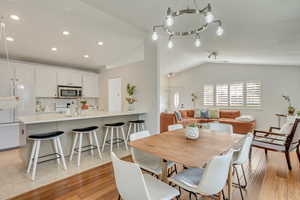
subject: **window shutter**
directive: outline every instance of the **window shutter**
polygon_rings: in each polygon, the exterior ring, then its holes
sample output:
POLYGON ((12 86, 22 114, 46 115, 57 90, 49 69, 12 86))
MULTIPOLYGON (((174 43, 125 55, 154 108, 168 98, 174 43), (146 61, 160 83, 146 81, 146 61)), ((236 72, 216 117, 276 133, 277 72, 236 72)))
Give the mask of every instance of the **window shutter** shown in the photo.
POLYGON ((219 106, 228 106, 228 86, 227 84, 223 84, 221 85, 216 85, 216 105, 219 106))
POLYGON ((257 81, 246 82, 246 102, 247 106, 252 107, 257 107, 261 106, 261 83, 257 81))
POLYGON ((206 106, 213 106, 214 104, 214 86, 212 85, 204 85, 204 91, 203 100, 203 104, 206 106))
POLYGON ((244 84, 242 83, 233 83, 235 84, 230 84, 230 106, 243 106, 244 104, 244 84))

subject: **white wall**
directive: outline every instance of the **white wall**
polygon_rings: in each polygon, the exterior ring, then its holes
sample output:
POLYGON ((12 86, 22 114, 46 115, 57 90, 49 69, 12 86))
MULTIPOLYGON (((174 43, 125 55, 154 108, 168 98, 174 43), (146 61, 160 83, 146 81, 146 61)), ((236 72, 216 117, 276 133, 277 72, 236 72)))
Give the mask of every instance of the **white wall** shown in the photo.
POLYGON ((99 77, 100 87, 100 107, 104 108, 104 110, 108 110, 108 79, 113 78, 120 77, 122 80, 122 98, 123 110, 126 111, 128 107, 128 105, 125 99, 127 95, 126 86, 129 83, 137 86, 137 91, 136 95, 137 101, 135 104, 135 110, 147 111, 148 112, 146 121, 146 125, 152 133, 158 133, 159 129, 159 87, 160 83, 158 66, 157 61, 157 55, 156 46, 150 41, 145 41, 145 45, 144 54, 145 58, 144 61, 138 62, 115 68, 105 70, 101 72, 99 77))
POLYGON ((300 108, 300 67, 288 66, 251 65, 239 64, 204 64, 180 73, 169 79, 169 86, 171 90, 178 89, 181 95, 181 102, 188 108, 192 108, 191 93, 195 93, 200 94, 204 84, 228 83, 232 82, 241 81, 258 80, 262 81, 262 109, 259 110, 241 109, 242 114, 252 114, 257 120, 257 128, 266 128, 270 126, 277 126, 277 118, 273 115, 276 113, 287 113, 287 105, 281 96, 282 94, 286 94, 290 96, 294 105, 298 111, 300 108))

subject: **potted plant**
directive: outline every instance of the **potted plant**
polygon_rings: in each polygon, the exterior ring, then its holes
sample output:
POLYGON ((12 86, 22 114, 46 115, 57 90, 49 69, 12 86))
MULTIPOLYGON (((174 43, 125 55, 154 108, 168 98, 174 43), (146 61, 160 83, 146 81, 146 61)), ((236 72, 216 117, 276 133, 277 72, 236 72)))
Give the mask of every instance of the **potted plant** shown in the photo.
POLYGON ((81 109, 84 110, 88 110, 89 106, 90 105, 88 105, 86 100, 81 100, 80 103, 82 104, 81 109))
POLYGON ((192 125, 188 125, 185 129, 185 136, 189 139, 198 139, 199 137, 199 129, 197 125, 195 124, 190 124, 192 125))
POLYGON ((283 97, 286 102, 287 100, 288 106, 288 115, 294 115, 295 111, 294 105, 293 107, 291 101, 291 100, 289 96, 285 95, 282 95, 282 97, 283 97))
POLYGON ((126 97, 126 101, 128 102, 128 110, 130 111, 134 110, 134 103, 137 101, 134 95, 135 95, 136 91, 136 86, 134 85, 132 85, 128 83, 127 85, 127 89, 126 87, 127 91, 128 97, 126 97))

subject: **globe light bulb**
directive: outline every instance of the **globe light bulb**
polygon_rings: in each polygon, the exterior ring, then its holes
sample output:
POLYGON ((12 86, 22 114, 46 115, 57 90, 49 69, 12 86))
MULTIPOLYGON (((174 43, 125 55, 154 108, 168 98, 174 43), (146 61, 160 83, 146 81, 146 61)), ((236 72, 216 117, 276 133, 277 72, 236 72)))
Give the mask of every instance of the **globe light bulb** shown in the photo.
POLYGON ((216 33, 219 37, 220 36, 223 35, 224 31, 224 29, 220 26, 218 26, 216 33))
POLYGON ((166 18, 166 25, 169 27, 173 25, 174 23, 174 18, 170 15, 169 14, 166 18))
POLYGON ((158 35, 156 31, 153 31, 152 38, 152 40, 156 41, 158 39, 158 35))
POLYGON ((211 23, 214 19, 214 17, 212 13, 211 12, 207 12, 205 16, 205 19, 206 23, 211 23))
POLYGON ((173 48, 174 44, 172 40, 170 38, 168 42, 168 47, 169 49, 173 48))
POLYGON ((196 38, 195 42, 195 46, 198 47, 200 47, 201 46, 201 42, 200 38, 196 38))

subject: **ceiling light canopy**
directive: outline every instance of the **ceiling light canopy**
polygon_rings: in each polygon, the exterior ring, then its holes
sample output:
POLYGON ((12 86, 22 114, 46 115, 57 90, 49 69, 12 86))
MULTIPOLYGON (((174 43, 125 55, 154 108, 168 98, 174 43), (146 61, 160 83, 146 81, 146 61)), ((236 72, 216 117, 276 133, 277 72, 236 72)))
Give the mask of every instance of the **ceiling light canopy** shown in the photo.
POLYGON ((188 37, 195 38, 195 46, 197 47, 201 47, 200 34, 201 33, 207 30, 208 26, 212 24, 216 24, 217 28, 216 32, 217 36, 221 36, 222 35, 224 31, 222 27, 222 23, 221 20, 215 18, 212 12, 212 8, 210 3, 205 7, 201 9, 199 9, 197 5, 196 0, 193 0, 193 8, 190 8, 189 3, 188 4, 187 8, 178 10, 172 10, 171 7, 168 7, 164 21, 164 23, 160 25, 157 25, 153 26, 153 28, 152 39, 155 41, 159 39, 158 30, 162 30, 163 31, 169 36, 168 47, 171 48, 174 46, 173 41, 174 38, 184 37, 188 37), (184 31, 175 31, 171 29, 174 24, 176 21, 176 17, 182 16, 185 15, 189 15, 198 15, 204 17, 205 21, 205 24, 201 24, 196 28, 190 30, 184 31))
POLYGON ((51 50, 52 51, 57 51, 57 48, 56 47, 52 47, 51 50))
POLYGON ((97 44, 100 46, 102 46, 104 43, 101 41, 100 40, 97 44))
POLYGON ((66 36, 71 34, 70 33, 69 31, 68 31, 63 31, 62 34, 66 36))
POLYGON ((12 14, 10 16, 11 19, 18 21, 20 20, 20 17, 16 15, 12 14))
POLYGON ((6 40, 12 42, 14 42, 14 38, 10 37, 9 35, 7 38, 6 36, 6 40))
POLYGON ((82 56, 85 58, 89 58, 89 55, 85 54, 87 55, 82 56))

